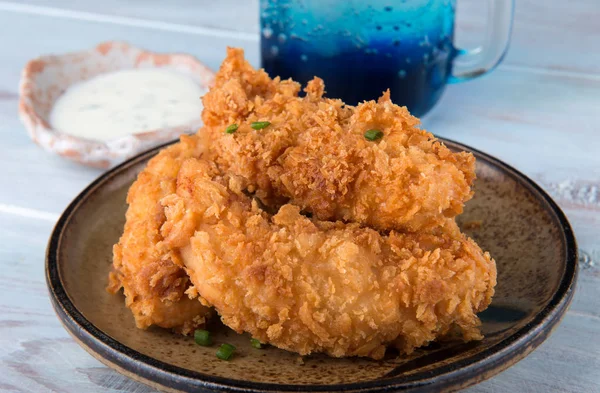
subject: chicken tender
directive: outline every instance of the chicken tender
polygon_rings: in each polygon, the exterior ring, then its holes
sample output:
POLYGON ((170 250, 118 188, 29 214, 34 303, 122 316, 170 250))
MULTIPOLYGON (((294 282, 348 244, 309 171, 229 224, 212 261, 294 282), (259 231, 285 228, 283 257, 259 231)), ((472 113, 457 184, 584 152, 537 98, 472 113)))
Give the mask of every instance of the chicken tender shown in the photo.
POLYGON ((162 239, 160 229, 166 218, 159 200, 165 196, 175 192, 177 176, 182 162, 187 158, 193 156, 200 156, 203 148, 196 137, 182 136, 180 142, 161 151, 140 174, 129 190, 127 200, 129 207, 126 214, 126 222, 123 235, 114 247, 113 271, 110 273, 108 291, 115 294, 123 287, 126 300, 126 304, 132 311, 137 327, 144 329, 152 325, 168 328, 187 334, 204 322, 210 311, 198 301, 185 294, 190 285, 189 279, 177 254, 168 249, 158 250, 157 245, 162 239))
POLYGON ((313 213, 318 220, 338 220, 354 222, 381 230, 393 229, 413 232, 435 228, 462 212, 464 203, 473 196, 471 188, 475 175, 473 154, 452 152, 427 131, 418 128, 419 121, 404 108, 390 102, 389 92, 385 92, 379 100, 364 102, 355 107, 343 104, 342 100, 323 98, 325 88, 322 79, 316 78, 307 84, 305 97, 299 97, 300 85, 292 80, 271 79, 263 70, 255 70, 244 60, 242 49, 228 49, 228 55, 217 74, 215 84, 204 97, 203 120, 206 126, 198 132, 215 142, 209 156, 223 171, 243 177, 252 191, 267 205, 279 205, 288 202, 298 206, 304 211, 313 213), (379 140, 369 140, 364 136, 367 130, 378 130, 384 134, 379 140), (234 133, 224 133, 226 127, 233 124, 239 126, 234 133), (252 126, 252 122, 270 122, 265 128, 265 123, 252 126))
POLYGON ((249 332, 255 339, 304 355, 321 351, 335 357, 360 356, 382 359, 388 345, 395 345, 401 352, 408 353, 446 333, 454 327, 459 327, 465 340, 480 339, 478 312, 484 310, 490 303, 496 281, 496 263, 470 239, 460 233, 453 220, 446 220, 445 225, 429 232, 403 233, 392 231, 385 235, 355 223, 327 222, 306 218, 297 206, 285 204, 272 216, 261 210, 258 203, 243 192, 248 179, 221 171, 214 163, 200 159, 189 159, 184 162, 178 175, 176 193, 162 199, 166 218, 161 230, 163 240, 159 248, 179 251, 193 285, 207 305, 214 306, 225 324, 238 332, 249 332))

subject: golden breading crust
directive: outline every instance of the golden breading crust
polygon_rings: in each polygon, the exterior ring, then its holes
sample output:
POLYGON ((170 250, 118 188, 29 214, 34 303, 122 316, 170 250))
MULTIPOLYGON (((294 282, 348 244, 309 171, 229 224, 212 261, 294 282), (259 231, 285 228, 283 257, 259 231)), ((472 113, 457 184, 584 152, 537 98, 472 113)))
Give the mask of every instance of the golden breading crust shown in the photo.
POLYGON ((428 132, 418 128, 419 121, 404 108, 391 103, 388 91, 377 102, 369 101, 354 107, 346 105, 340 100, 323 98, 325 87, 321 79, 315 78, 307 85, 305 97, 299 98, 300 85, 292 80, 270 79, 264 71, 253 69, 244 59, 242 49, 231 49, 217 74, 215 84, 204 97, 203 119, 206 126, 198 132, 215 141, 208 155, 226 172, 244 177, 252 191, 267 204, 274 205, 289 202, 315 214, 318 219, 355 222, 383 230, 394 229, 412 231, 435 228, 463 211, 463 204, 472 197, 471 187, 475 176, 473 155, 465 152, 453 153, 428 132), (364 133, 371 129, 381 130, 384 135, 379 141, 366 140, 364 133), (267 121, 271 124, 263 129, 252 129, 251 122, 267 121), (238 124, 236 133, 228 134, 223 131, 230 124, 238 124))
POLYGON ((114 247, 113 271, 110 273, 108 291, 115 294, 123 287, 126 298, 126 305, 131 309, 138 327, 144 329, 152 325, 174 329, 186 335, 204 322, 210 311, 197 300, 192 300, 185 293, 190 285, 188 277, 178 256, 167 249, 159 250, 156 246, 162 239, 160 228, 166 219, 159 199, 175 192, 176 180, 181 164, 187 157, 200 156, 203 148, 198 142, 198 137, 182 136, 181 142, 162 150, 139 175, 128 192, 127 201, 129 207, 127 211, 124 232, 119 241, 114 247))
POLYGON ((364 356, 378 359, 383 357, 387 345, 395 345, 406 354, 458 326, 465 340, 481 338, 477 313, 489 306, 496 282, 495 262, 470 239, 460 233, 453 220, 447 220, 446 225, 428 233, 405 234, 392 231, 385 236, 372 229, 340 222, 324 222, 302 216, 298 206, 286 204, 273 216, 267 215, 244 191, 245 178, 221 172, 213 162, 191 158, 184 162, 178 175, 176 192, 162 200, 165 210, 166 220, 161 230, 164 241, 158 246, 169 250, 178 249, 194 287, 208 303, 216 308, 224 323, 238 332, 248 331, 253 337, 281 348, 303 354, 325 352, 332 356, 364 356))

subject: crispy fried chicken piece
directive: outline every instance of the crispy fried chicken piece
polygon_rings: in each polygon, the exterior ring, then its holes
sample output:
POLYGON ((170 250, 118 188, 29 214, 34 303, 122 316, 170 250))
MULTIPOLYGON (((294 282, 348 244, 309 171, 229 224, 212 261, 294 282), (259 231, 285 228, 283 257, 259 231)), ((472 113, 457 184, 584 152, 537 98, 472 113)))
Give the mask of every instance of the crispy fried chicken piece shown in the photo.
POLYGON ((268 205, 280 205, 288 201, 322 220, 340 220, 357 223, 383 230, 393 229, 411 231, 434 228, 462 212, 463 204, 472 197, 471 185, 475 177, 473 155, 465 152, 453 153, 431 134, 417 127, 420 121, 409 114, 406 108, 392 104, 386 91, 378 101, 365 102, 355 107, 346 105, 340 100, 323 98, 324 86, 322 79, 316 78, 307 84, 305 97, 298 97, 300 85, 290 80, 271 79, 263 70, 255 70, 243 59, 243 50, 230 48, 212 88, 203 98, 204 108, 203 119, 206 126, 198 132, 215 141, 209 157, 224 171, 243 177, 251 190, 268 205), (367 140, 364 135, 370 128, 382 131, 384 137, 375 141, 367 140), (256 130, 251 127, 251 122, 270 121, 266 128, 256 130), (233 123, 240 126, 234 134, 224 133, 225 128, 233 123))
POLYGON ((259 340, 303 355, 322 351, 332 356, 361 356, 381 359, 388 345, 394 345, 406 354, 446 333, 453 327, 459 326, 465 340, 480 339, 478 312, 484 310, 490 303, 496 281, 495 262, 470 239, 460 233, 453 220, 447 220, 445 226, 429 232, 405 234, 392 231, 386 236, 355 223, 325 222, 303 216, 297 206, 286 204, 273 217, 262 211, 256 202, 244 193, 246 179, 220 171, 214 163, 199 159, 188 159, 182 166, 178 176, 176 193, 162 199, 167 219, 160 230, 164 239, 159 247, 179 250, 192 283, 207 303, 215 307, 225 324, 238 332, 248 332, 259 340))
POLYGON ((132 311, 137 327, 144 329, 152 325, 174 329, 186 335, 196 327, 203 324, 210 311, 196 299, 192 299, 184 293, 190 286, 189 278, 178 255, 167 249, 158 250, 156 246, 162 239, 160 229, 166 218, 159 200, 165 196, 175 192, 176 180, 181 164, 187 157, 200 156, 203 148, 196 137, 182 136, 180 142, 161 151, 140 174, 129 190, 127 198, 128 207, 124 232, 119 241, 114 247, 113 269, 109 276, 108 292, 115 293, 123 287, 126 300, 126 304, 132 311))

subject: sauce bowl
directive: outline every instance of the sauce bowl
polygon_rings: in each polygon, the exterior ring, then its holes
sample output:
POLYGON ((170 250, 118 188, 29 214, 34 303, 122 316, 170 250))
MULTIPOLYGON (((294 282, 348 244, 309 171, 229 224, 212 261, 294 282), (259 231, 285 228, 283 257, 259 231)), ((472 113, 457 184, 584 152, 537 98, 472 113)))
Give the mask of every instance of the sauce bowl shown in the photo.
POLYGON ((57 99, 73 84, 90 79, 101 74, 122 70, 141 68, 158 68, 176 71, 189 77, 203 89, 207 91, 214 78, 214 73, 193 56, 186 54, 164 54, 147 51, 123 42, 109 41, 100 44, 89 50, 59 55, 42 56, 27 63, 23 70, 20 85, 19 115, 33 141, 46 150, 86 165, 107 169, 145 150, 176 138, 183 133, 194 131, 202 125, 200 110, 197 119, 179 126, 148 130, 141 133, 131 134, 104 142, 69 135, 52 128, 49 119, 52 108, 57 99))

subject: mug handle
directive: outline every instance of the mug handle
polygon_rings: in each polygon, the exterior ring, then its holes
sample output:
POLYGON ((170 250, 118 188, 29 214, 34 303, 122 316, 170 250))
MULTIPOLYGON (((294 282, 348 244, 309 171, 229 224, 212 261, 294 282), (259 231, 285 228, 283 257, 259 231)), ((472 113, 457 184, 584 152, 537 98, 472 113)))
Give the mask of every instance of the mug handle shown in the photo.
POLYGON ((488 0, 488 21, 485 40, 483 45, 477 48, 470 50, 455 48, 456 53, 453 62, 453 69, 452 73, 448 78, 448 83, 455 83, 469 80, 485 74, 492 70, 501 62, 507 51, 510 40, 515 0, 488 0))

